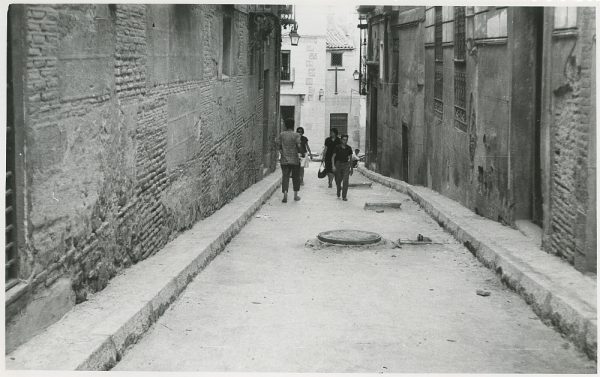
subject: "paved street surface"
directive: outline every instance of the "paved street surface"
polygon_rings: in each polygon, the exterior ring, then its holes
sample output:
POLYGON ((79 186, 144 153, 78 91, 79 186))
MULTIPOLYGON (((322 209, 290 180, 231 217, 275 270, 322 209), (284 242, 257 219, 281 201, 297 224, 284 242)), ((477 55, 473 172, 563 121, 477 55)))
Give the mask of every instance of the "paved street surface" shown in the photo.
MULTIPOLYGON (((371 189, 350 189, 347 202, 336 199, 335 188, 328 190, 326 179, 316 179, 317 162, 307 170, 300 202, 281 203, 281 193, 274 195, 216 259, 202 271, 139 343, 129 350, 114 370, 267 372, 383 372, 572 373, 593 373, 597 366, 557 333, 542 323, 520 297, 504 287, 494 273, 488 270, 405 195, 377 184, 371 189), (304 244, 320 232, 340 228, 352 228, 376 232, 390 240, 415 239, 419 233, 442 245, 405 245, 400 248, 382 248, 360 249, 340 248, 314 249, 304 244), (363 209, 364 203, 391 200, 402 201, 402 209, 387 209, 382 213, 363 209), (476 295, 477 289, 491 292, 487 297, 476 295)), ((366 182, 367 178, 355 173, 350 182, 366 182)))

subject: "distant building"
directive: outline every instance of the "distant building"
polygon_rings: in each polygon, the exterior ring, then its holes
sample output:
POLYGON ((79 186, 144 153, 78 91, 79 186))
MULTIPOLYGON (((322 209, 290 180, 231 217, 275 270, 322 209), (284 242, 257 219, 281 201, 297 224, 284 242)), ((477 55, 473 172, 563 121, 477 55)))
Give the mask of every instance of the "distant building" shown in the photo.
POLYGON ((368 167, 383 174, 419 185, 425 185, 461 203, 480 215, 511 225, 540 229, 544 249, 565 258, 582 271, 596 271, 596 200, 595 29, 595 8, 557 7, 390 7, 360 6, 359 12, 368 16, 368 105, 367 131, 368 167))
POLYGON ((338 15, 330 8, 320 14, 315 6, 298 7, 297 19, 301 27, 299 31, 301 38, 298 46, 291 46, 285 30, 283 32, 280 112, 282 119, 293 116, 297 126, 302 126, 311 143, 313 153, 321 152, 324 139, 329 135, 329 130, 333 127, 338 129, 341 134, 349 134, 349 143, 353 148, 365 149, 366 97, 359 95, 359 82, 354 76, 358 74, 359 66, 357 16, 350 7, 348 14, 338 15))

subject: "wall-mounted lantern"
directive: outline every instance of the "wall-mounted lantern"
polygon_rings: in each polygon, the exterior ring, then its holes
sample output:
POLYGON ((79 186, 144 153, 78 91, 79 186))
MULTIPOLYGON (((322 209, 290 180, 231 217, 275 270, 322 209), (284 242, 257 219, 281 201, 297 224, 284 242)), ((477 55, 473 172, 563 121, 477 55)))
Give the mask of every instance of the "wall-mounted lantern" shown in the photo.
POLYGON ((297 47, 300 36, 297 32, 298 28, 298 25, 296 21, 295 6, 293 5, 286 5, 284 6, 280 6, 280 10, 279 15, 280 23, 283 29, 291 28, 289 34, 290 40, 290 44, 297 47))
POLYGON ((296 22, 292 27, 292 29, 289 34, 291 46, 297 46, 300 38, 300 36, 297 32, 298 27, 296 22))
POLYGON ((353 74, 354 81, 355 80, 359 80, 360 76, 360 74, 358 70, 355 70, 353 74))
POLYGON ((319 100, 321 100, 324 95, 324 91, 325 90, 321 89, 319 91, 319 100))

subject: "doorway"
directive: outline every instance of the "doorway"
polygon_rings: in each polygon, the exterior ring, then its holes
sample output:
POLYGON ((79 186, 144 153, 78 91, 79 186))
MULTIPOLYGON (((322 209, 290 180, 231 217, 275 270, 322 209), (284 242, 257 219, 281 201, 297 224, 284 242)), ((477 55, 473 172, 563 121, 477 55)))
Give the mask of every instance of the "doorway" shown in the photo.
POLYGON ((532 222, 542 228, 543 213, 541 164, 541 134, 542 102, 541 87, 542 89, 542 75, 543 35, 543 29, 544 25, 543 16, 543 7, 534 10, 534 19, 536 47, 535 68, 536 72, 535 77, 535 105, 534 154, 532 192, 532 212, 531 216, 532 222))
POLYGON ((409 129, 407 124, 403 122, 402 125, 402 141, 401 145, 402 149, 402 180, 408 183, 409 181, 409 129))
POLYGON ((370 165, 376 163, 378 150, 377 145, 378 141, 377 126, 378 119, 377 121, 377 90, 373 85, 370 92, 371 96, 370 111, 370 119, 368 127, 369 128, 368 149, 368 155, 367 160, 370 165))
POLYGON ((263 136, 262 140, 263 148, 263 162, 265 166, 270 166, 269 161, 270 157, 269 152, 269 137, 270 109, 270 85, 269 70, 264 70, 263 83, 263 136))
POLYGON ((285 126, 285 123, 284 123, 286 119, 295 119, 295 106, 280 106, 280 110, 282 122, 282 127, 281 131, 283 131, 285 126))

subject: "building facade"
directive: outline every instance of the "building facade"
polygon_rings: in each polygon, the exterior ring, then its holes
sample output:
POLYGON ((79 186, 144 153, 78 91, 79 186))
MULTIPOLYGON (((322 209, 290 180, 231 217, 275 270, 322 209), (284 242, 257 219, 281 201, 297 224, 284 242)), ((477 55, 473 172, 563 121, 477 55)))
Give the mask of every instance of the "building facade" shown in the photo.
POLYGON ((581 271, 596 271, 595 168, 595 12, 594 8, 490 7, 384 7, 362 6, 358 11, 369 16, 368 69, 367 166, 383 174, 419 185, 425 185, 461 203, 476 213, 512 226, 540 229, 543 249, 565 258, 581 271))
MULTIPOLYGON (((359 84, 356 78, 359 64, 359 53, 356 42, 350 39, 345 29, 329 29, 326 38, 326 47, 325 114, 326 134, 332 128, 338 129, 340 135, 345 134, 349 135, 348 144, 354 148, 364 149, 364 134, 366 127, 365 121, 366 111, 366 97, 359 94, 359 84)), ((351 26, 356 27, 356 21, 351 26)))
POLYGON ((9 8, 7 161, 6 344, 7 352, 42 330, 92 293, 100 290, 122 269, 153 255, 175 236, 218 209, 276 167, 276 153, 273 143, 279 125, 280 6, 238 5, 148 5, 137 4, 47 5, 13 5, 9 8))
MULTIPOLYGON (((324 96, 326 49, 326 16, 322 14, 310 13, 310 7, 296 6, 296 18, 300 26, 299 31, 301 37, 297 46, 292 46, 287 31, 283 29, 281 67, 281 87, 280 110, 282 120, 288 118, 294 118, 296 127, 302 126, 305 130, 305 134, 309 139, 309 145, 316 146, 315 142, 322 138, 325 106, 324 96)), ((318 152, 318 148, 311 148, 314 153, 318 152)))
POLYGON ((324 139, 329 136, 329 130, 333 127, 349 135, 349 145, 355 148, 364 149, 365 137, 366 97, 360 95, 358 82, 354 77, 359 67, 358 44, 359 40, 355 17, 346 17, 336 14, 332 7, 296 6, 296 18, 301 26, 299 32, 301 36, 298 46, 292 46, 284 31, 282 46, 281 118, 294 118, 297 126, 302 126, 305 130, 305 134, 309 139, 313 153, 320 153, 324 139))

